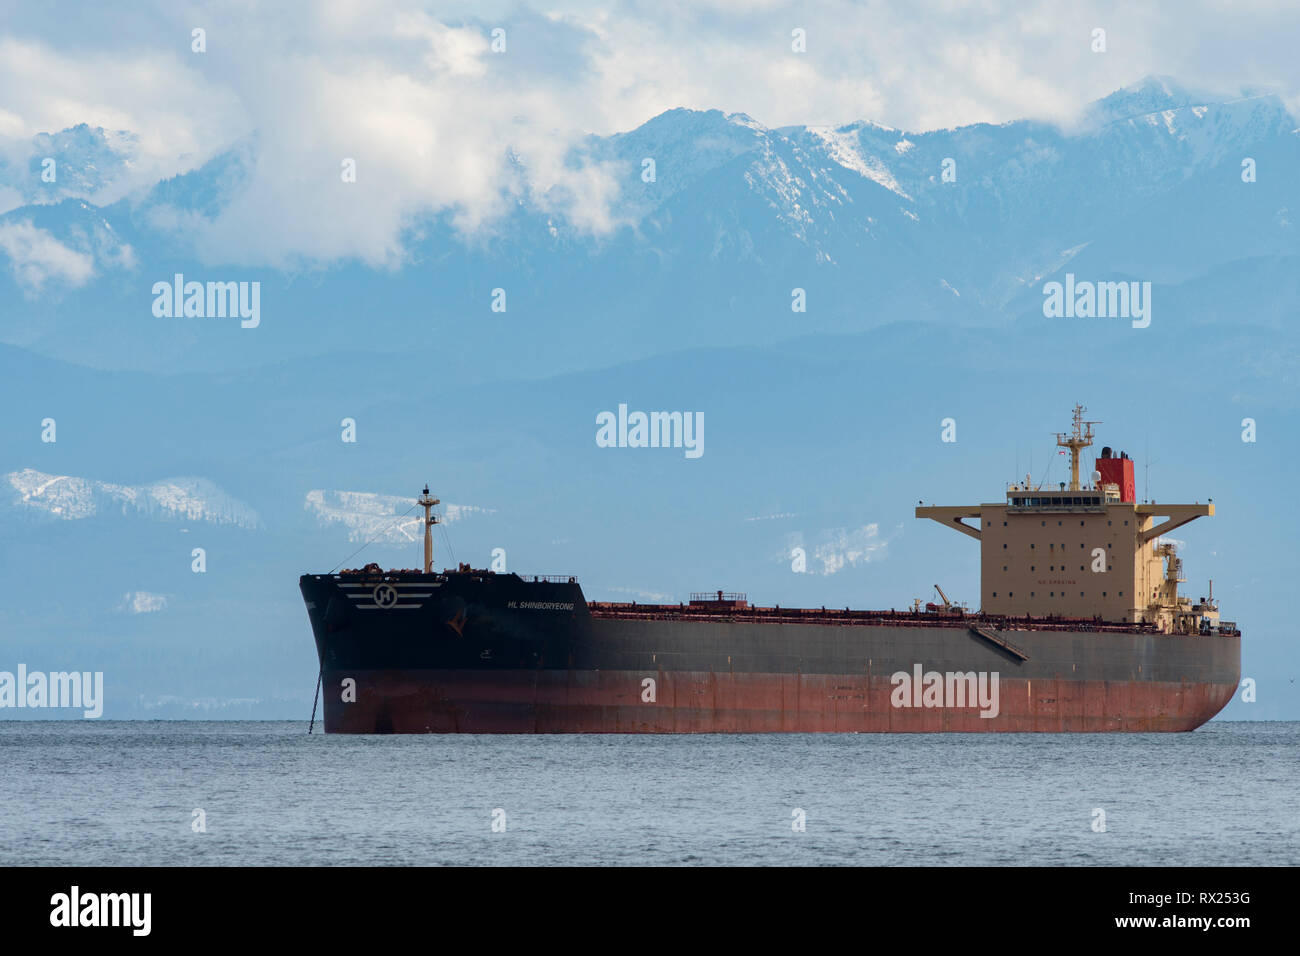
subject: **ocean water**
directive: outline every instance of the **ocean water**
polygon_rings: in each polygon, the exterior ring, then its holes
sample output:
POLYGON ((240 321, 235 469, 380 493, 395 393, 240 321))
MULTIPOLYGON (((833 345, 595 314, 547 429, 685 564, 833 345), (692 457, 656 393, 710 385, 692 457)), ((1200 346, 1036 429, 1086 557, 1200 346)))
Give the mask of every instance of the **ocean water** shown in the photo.
POLYGON ((1222 865, 1297 864, 1300 853, 1300 723, 1212 722, 1194 733, 1083 735, 458 736, 308 736, 304 722, 52 722, 0 722, 0 865, 338 865, 342 864, 905 865, 995 864, 1222 865), (198 809, 207 832, 194 832, 198 809))

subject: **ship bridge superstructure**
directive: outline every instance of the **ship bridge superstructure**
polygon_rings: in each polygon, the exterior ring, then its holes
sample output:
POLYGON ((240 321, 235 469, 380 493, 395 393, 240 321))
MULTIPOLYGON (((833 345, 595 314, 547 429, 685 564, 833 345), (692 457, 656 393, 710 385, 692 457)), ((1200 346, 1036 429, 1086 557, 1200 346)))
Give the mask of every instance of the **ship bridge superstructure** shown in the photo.
POLYGON ((1175 545, 1161 536, 1200 517, 1215 515, 1214 503, 1166 504, 1135 501, 1134 462, 1124 453, 1104 446, 1089 480, 1079 479, 1079 454, 1093 443, 1093 426, 1103 423, 1083 421, 1084 406, 1075 406, 1072 432, 1057 435, 1057 445, 1071 453, 1071 480, 1048 488, 1028 477, 1008 484, 1003 500, 967 506, 918 506, 914 512, 981 541, 981 611, 989 615, 1099 619, 1103 621, 1152 624, 1165 633, 1200 633, 1234 626, 1220 620, 1212 598, 1194 603, 1178 594, 1178 584, 1185 581, 1175 545))

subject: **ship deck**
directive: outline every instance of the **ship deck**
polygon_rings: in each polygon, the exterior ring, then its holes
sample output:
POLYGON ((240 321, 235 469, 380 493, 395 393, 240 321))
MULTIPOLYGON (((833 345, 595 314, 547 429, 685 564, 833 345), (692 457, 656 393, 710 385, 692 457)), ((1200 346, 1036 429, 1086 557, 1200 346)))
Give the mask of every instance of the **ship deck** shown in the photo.
MULTIPOLYGON (((795 608, 751 605, 741 593, 705 592, 709 596, 693 595, 690 603, 662 604, 586 601, 591 618, 606 620, 647 620, 734 623, 740 622, 797 625, 906 627, 967 629, 975 626, 1001 631, 1044 631, 1161 634, 1156 624, 1054 616, 1008 616, 983 614, 957 608, 933 610, 857 610, 849 608, 795 608)), ((383 569, 373 566, 363 569, 349 569, 312 577, 340 580, 361 579, 368 582, 393 581, 425 581, 448 582, 460 579, 478 583, 495 578, 513 577, 525 584, 578 584, 572 575, 502 573, 468 567, 429 574, 413 569, 383 569)), ((1240 636, 1240 630, 1219 627, 1213 634, 1240 636)), ((1198 633, 1185 636, 1204 636, 1198 633)))
POLYGON ((592 618, 603 619, 702 621, 845 626, 920 627, 968 628, 973 626, 990 627, 999 630, 1054 630, 1080 632, 1158 633, 1157 627, 1151 624, 1054 617, 1013 617, 964 613, 899 610, 861 610, 830 608, 798 608, 722 605, 700 603, 669 605, 605 602, 587 602, 592 618))

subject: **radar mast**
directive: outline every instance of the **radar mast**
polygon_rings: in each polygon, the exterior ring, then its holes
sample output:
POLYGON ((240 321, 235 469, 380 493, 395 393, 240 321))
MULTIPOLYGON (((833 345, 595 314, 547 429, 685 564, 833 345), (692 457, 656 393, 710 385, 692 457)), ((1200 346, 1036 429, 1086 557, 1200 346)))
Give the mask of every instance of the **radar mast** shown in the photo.
POLYGON ((1075 404, 1073 412, 1073 425, 1072 432, 1068 437, 1062 433, 1057 433, 1057 446, 1069 449, 1071 457, 1071 477, 1069 490, 1080 490, 1079 475, 1079 456, 1082 449, 1092 445, 1094 436, 1093 425, 1102 423, 1098 421, 1084 421, 1082 416, 1086 412, 1086 408, 1080 404, 1075 404))

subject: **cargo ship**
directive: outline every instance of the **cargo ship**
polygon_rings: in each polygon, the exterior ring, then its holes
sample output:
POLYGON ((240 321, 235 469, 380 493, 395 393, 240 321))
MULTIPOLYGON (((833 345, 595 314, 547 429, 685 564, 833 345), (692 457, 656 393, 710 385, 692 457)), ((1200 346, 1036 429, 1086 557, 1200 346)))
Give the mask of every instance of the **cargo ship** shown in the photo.
POLYGON ((324 729, 330 733, 630 733, 1191 731, 1219 713, 1239 686, 1241 632, 1221 618, 1212 594, 1195 602, 1178 594, 1184 571, 1174 545, 1161 536, 1199 517, 1214 515, 1214 505, 1136 502, 1133 460, 1104 446, 1089 479, 1080 480, 1080 454, 1094 442, 1093 426, 1075 406, 1072 431, 1055 436, 1070 459, 1070 480, 1052 488, 1016 479, 996 502, 964 506, 917 506, 914 516, 932 520, 980 543, 982 605, 975 613, 950 602, 937 585, 941 602, 888 611, 754 605, 744 593, 693 593, 688 604, 589 602, 575 577, 494 572, 460 565, 454 570, 434 571, 432 537, 438 502, 426 488, 417 503, 424 508, 424 562, 421 570, 383 570, 377 565, 299 579, 319 657, 324 729))

